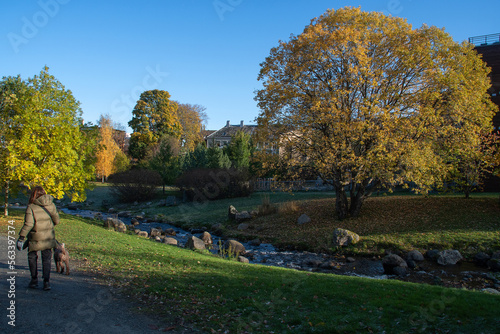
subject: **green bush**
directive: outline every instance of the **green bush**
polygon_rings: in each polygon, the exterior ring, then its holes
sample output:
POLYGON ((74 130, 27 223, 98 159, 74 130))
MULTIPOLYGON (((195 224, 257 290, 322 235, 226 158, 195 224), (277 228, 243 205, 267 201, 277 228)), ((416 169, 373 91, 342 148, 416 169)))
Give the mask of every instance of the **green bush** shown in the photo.
POLYGON ((189 201, 203 202, 209 200, 228 198, 242 197, 249 196, 253 191, 250 184, 248 171, 240 169, 215 169, 199 168, 186 171, 177 181, 177 185, 189 201))
POLYGON ((124 172, 114 174, 109 177, 109 182, 112 183, 111 192, 118 197, 121 202, 125 202, 127 203, 137 201, 144 201, 149 200, 155 197, 157 192, 157 187, 162 186, 162 179, 159 173, 155 171, 144 169, 132 169, 124 172))

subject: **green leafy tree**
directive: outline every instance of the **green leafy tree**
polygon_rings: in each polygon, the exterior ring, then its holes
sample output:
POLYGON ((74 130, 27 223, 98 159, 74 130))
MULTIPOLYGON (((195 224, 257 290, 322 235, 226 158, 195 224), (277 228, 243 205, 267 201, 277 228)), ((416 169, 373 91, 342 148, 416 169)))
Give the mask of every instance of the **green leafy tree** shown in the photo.
POLYGON ((2 108, 1 112, 2 130, 2 169, 8 171, 6 178, 9 183, 21 183, 31 188, 37 185, 43 186, 47 192, 58 198, 62 198, 65 194, 70 196, 72 200, 77 201, 86 199, 85 190, 88 186, 88 181, 92 180, 95 171, 93 155, 96 145, 91 135, 87 135, 82 129, 81 111, 79 103, 67 89, 53 76, 49 74, 47 66, 39 74, 25 81, 18 78, 3 78, 2 87, 9 87, 13 88, 7 95, 11 97, 7 100, 2 92, 2 108))
POLYGON ((230 143, 225 148, 226 153, 231 161, 234 168, 248 168, 250 165, 251 158, 253 151, 253 146, 252 142, 251 135, 243 131, 238 131, 231 139, 230 143))
POLYGON ((152 152, 152 157, 148 160, 149 168, 157 172, 161 176, 163 183, 163 193, 165 193, 165 185, 173 184, 176 179, 180 174, 180 163, 179 150, 180 152, 179 142, 176 138, 170 137, 163 137, 152 152))
POLYGON ((268 138, 279 138, 284 152, 280 156, 281 163, 290 167, 305 166, 336 188, 336 212, 339 219, 359 215, 364 200, 378 187, 390 188, 412 182, 416 191, 424 193, 441 185, 443 181, 459 164, 452 162, 457 154, 475 149, 482 133, 491 132, 491 122, 495 109, 487 93, 490 83, 487 68, 470 43, 459 44, 440 28, 425 26, 414 30, 404 19, 352 8, 329 11, 312 21, 299 36, 292 36, 288 42, 280 42, 261 65, 259 77, 264 86, 255 94, 261 111, 258 118, 259 129, 268 138))
POLYGON ((219 148, 217 147, 211 147, 206 150, 207 159, 207 166, 205 167, 212 169, 227 169, 231 168, 232 164, 229 158, 225 152, 219 148))
POLYGON ((144 159, 148 153, 148 151, 151 147, 159 142, 162 137, 169 136, 180 138, 182 131, 182 127, 177 112, 178 106, 175 102, 170 100, 170 95, 167 91, 157 90, 150 90, 142 93, 133 110, 133 118, 128 124, 133 130, 130 141, 129 150, 129 154, 134 158, 140 160, 144 159))

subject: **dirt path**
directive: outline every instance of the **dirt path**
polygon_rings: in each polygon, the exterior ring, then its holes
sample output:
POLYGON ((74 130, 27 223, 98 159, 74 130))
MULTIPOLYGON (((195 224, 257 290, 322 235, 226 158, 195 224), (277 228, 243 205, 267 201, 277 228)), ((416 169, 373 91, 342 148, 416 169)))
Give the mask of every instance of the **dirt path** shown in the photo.
POLYGON ((9 266, 7 237, 0 235, 0 302, 1 316, 0 333, 35 333, 39 334, 68 333, 111 333, 153 333, 157 332, 178 333, 200 333, 181 326, 176 326, 174 318, 171 323, 166 323, 152 317, 137 312, 138 306, 131 301, 114 292, 100 280, 77 266, 74 262, 70 264, 71 274, 68 276, 55 273, 55 264, 52 262, 51 283, 52 290, 43 292, 42 287, 41 259, 39 254, 39 289, 27 289, 30 278, 26 250, 21 252, 15 251, 15 267, 13 271, 9 266), (11 306, 12 302, 16 309, 11 306))

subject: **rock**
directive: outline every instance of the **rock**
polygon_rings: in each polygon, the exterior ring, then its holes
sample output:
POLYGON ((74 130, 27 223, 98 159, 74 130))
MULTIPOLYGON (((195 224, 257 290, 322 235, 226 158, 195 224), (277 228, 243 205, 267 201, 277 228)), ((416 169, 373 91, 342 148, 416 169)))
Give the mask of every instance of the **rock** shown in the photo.
POLYGON ((135 226, 140 224, 138 220, 136 218, 132 218, 131 220, 131 224, 134 226, 135 226))
POLYGON ((173 245, 177 246, 178 245, 178 241, 175 239, 171 237, 166 237, 163 239, 163 243, 170 244, 168 245, 173 245))
POLYGON ((176 233, 174 229, 172 228, 168 228, 163 231, 163 232, 165 235, 172 236, 176 236, 176 233))
POLYGON ((346 262, 351 263, 355 262, 355 259, 352 257, 347 257, 346 260, 346 262))
POLYGON ((250 226, 246 223, 242 223, 238 225, 237 229, 242 231, 243 230, 247 230, 249 227, 250 226))
POLYGON ((111 229, 115 229, 114 224, 110 218, 106 219, 103 223, 104 228, 111 229))
POLYGON ((194 249, 201 250, 202 250, 206 248, 205 243, 204 241, 194 236, 190 236, 192 237, 189 237, 186 243, 186 246, 184 247, 191 249, 196 250, 194 249))
POLYGON ((78 210, 79 208, 79 207, 78 203, 76 203, 72 202, 68 204, 67 207, 68 210, 78 210))
POLYGON ((496 271, 496 272, 500 271, 500 259, 494 258, 490 258, 492 259, 488 260, 487 265, 492 271, 496 271))
POLYGON ((311 221, 310 217, 305 214, 303 214, 298 218, 297 222, 300 226, 301 225, 311 222, 311 221))
POLYGON ((150 236, 153 237, 161 236, 162 234, 162 230, 157 228, 151 228, 150 231, 150 236))
POLYGON ((119 218, 120 217, 130 217, 132 215, 131 211, 122 211, 117 214, 119 218))
POLYGON ((406 276, 408 272, 406 267, 405 267, 398 266, 393 268, 393 274, 399 276, 406 276))
POLYGON ((134 233, 136 234, 140 234, 138 233, 142 230, 138 229, 134 229, 134 233))
POLYGON ((238 262, 247 263, 249 263, 249 259, 243 256, 238 256, 238 262))
POLYGON ((474 261, 477 265, 482 266, 487 266, 488 259, 489 261, 491 257, 487 254, 483 252, 478 252, 474 257, 474 261))
POLYGON ((413 250, 407 253, 406 257, 407 260, 412 260, 416 262, 419 262, 424 261, 424 257, 421 252, 420 252, 417 250, 413 250))
POLYGON ((407 262, 408 267, 411 269, 415 269, 417 266, 416 261, 412 259, 408 259, 407 262))
POLYGON ((235 220, 238 222, 246 220, 248 220, 252 219, 252 218, 251 214, 247 211, 243 211, 240 213, 236 213, 235 216, 235 220))
POLYGON ((260 246, 262 242, 261 241, 261 240, 257 238, 258 239, 254 239, 250 241, 249 240, 249 244, 253 246, 260 246))
POLYGON ((458 250, 445 250, 443 251, 438 253, 437 259, 436 259, 438 264, 443 265, 454 265, 464 258, 463 257, 458 250))
POLYGON ((205 231, 202 235, 201 238, 205 244, 205 245, 209 245, 213 244, 213 242, 212 237, 210 233, 205 231))
POLYGON ((230 239, 225 242, 222 247, 223 248, 221 249, 229 254, 237 255, 241 255, 245 254, 246 250, 244 246, 239 242, 235 240, 230 239))
POLYGON ((224 226, 220 223, 216 223, 218 224, 213 224, 211 227, 211 231, 216 234, 222 234, 223 232, 224 226))
POLYGON ((123 233, 127 231, 127 227, 123 222, 119 222, 116 226, 115 224, 115 231, 123 233))
POLYGON ((492 288, 484 288, 486 289, 482 289, 481 291, 492 294, 499 295, 500 295, 500 291, 497 290, 492 288))
POLYGON ((236 219, 236 215, 238 212, 234 206, 230 205, 228 209, 228 219, 230 220, 234 220, 236 219))
POLYGON ((149 236, 148 232, 144 231, 140 231, 138 234, 138 236, 146 238, 150 237, 149 236))
POLYGON ((382 263, 384 269, 384 273, 390 275, 397 275, 406 274, 406 270, 408 266, 404 259, 399 256, 395 254, 390 254, 383 258, 382 263), (399 269, 394 269, 398 267, 406 268, 405 269, 403 274, 403 271, 399 269))
POLYGON ((428 250, 425 255, 425 257, 426 257, 430 259, 435 259, 437 258, 440 251, 438 250, 428 250))
POLYGON ((340 246, 347 246, 351 244, 355 244, 360 240, 359 235, 346 229, 336 228, 333 233, 333 245, 337 247, 340 246))
POLYGON ((162 238, 159 236, 155 236, 154 238, 156 242, 162 242, 162 238))
POLYGON ((322 265, 323 263, 323 261, 315 259, 311 259, 306 262, 306 266, 313 267, 318 267, 322 265))

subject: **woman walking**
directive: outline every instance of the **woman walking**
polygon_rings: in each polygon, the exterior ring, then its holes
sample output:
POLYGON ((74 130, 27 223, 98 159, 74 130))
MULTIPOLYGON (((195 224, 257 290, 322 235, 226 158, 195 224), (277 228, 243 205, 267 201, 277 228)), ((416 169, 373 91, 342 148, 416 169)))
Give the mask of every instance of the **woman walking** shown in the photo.
POLYGON ((53 201, 53 197, 47 194, 41 186, 37 186, 32 191, 29 200, 29 204, 26 210, 24 224, 20 232, 17 247, 20 251, 23 247, 23 241, 27 236, 28 248, 28 261, 31 275, 30 288, 36 288, 38 285, 38 273, 37 268, 38 256, 37 252, 41 250, 43 279, 43 290, 50 290, 50 277, 52 250, 56 245, 54 226, 59 223, 59 215, 53 201))

